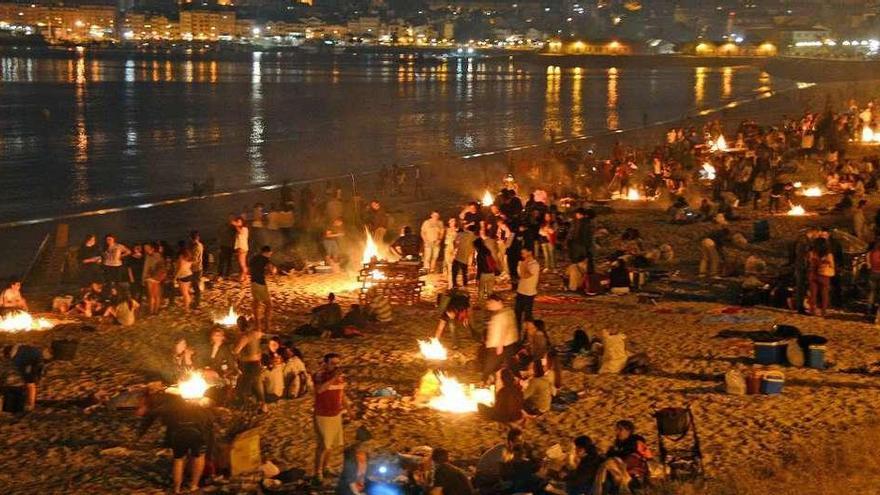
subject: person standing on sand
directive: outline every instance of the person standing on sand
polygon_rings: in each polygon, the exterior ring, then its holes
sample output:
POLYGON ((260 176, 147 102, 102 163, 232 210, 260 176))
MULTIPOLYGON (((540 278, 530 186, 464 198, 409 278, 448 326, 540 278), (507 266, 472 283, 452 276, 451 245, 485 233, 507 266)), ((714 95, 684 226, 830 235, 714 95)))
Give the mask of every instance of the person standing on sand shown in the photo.
POLYGON ((823 238, 816 239, 814 247, 810 251, 808 257, 809 260, 810 308, 812 314, 824 317, 829 303, 831 280, 835 273, 835 263, 827 239, 823 238))
POLYGON ((217 273, 220 278, 228 277, 230 273, 233 258, 236 235, 236 229, 234 225, 236 218, 234 215, 230 215, 226 222, 222 225, 218 231, 218 241, 219 247, 217 273))
POLYGON ((385 211, 378 200, 372 200, 366 213, 365 214, 364 223, 375 243, 379 246, 383 246, 388 226, 388 219, 385 211))
POLYGON ((322 368, 314 375, 313 380, 315 392, 314 413, 314 425, 317 443, 314 462, 314 479, 317 484, 322 484, 325 477, 329 475, 327 469, 330 455, 334 449, 344 447, 343 426, 342 415, 346 407, 346 400, 344 391, 346 386, 345 375, 339 367, 341 359, 340 355, 333 353, 328 353, 323 358, 322 368))
POLYGON ((190 483, 186 493, 199 492, 199 482, 203 474, 207 449, 213 444, 215 418, 210 408, 205 407, 172 394, 162 394, 152 400, 136 437, 141 438, 157 419, 166 426, 166 439, 173 453, 172 474, 174 494, 184 493, 182 487, 187 460, 190 464, 190 483))
POLYGON ((174 262, 174 276, 180 292, 182 303, 182 307, 185 313, 189 313, 191 302, 191 288, 193 281, 193 258, 191 252, 185 247, 178 252, 174 262))
POLYGON ((245 224, 245 220, 241 217, 237 217, 233 224, 235 229, 234 248, 240 272, 239 277, 240 282, 244 283, 248 276, 247 256, 249 249, 249 229, 245 224))
POLYGON ((807 296, 809 285, 809 252, 815 239, 816 239, 820 231, 815 227, 808 227, 805 233, 798 238, 795 243, 790 263, 794 268, 794 273, 795 289, 794 287, 795 308, 799 314, 806 314, 806 309, 804 303, 807 296))
POLYGON ((853 209, 852 220, 853 230, 853 234, 857 237, 867 242, 871 242, 871 233, 866 222, 864 211, 867 204, 867 200, 862 199, 857 204, 856 208, 853 209))
POLYGON ((238 382, 237 393, 239 398, 243 403, 253 396, 257 401, 260 411, 264 413, 268 412, 261 376, 262 368, 262 358, 261 341, 263 334, 258 325, 251 327, 248 321, 240 317, 238 323, 242 333, 233 353, 239 356, 242 374, 238 382))
POLYGON ((154 243, 144 243, 144 262, 142 278, 147 291, 149 314, 153 315, 157 314, 161 306, 162 285, 167 275, 166 264, 161 254, 154 243))
POLYGON ((251 293, 252 297, 254 318, 256 327, 269 334, 271 326, 272 310, 271 296, 266 281, 266 274, 275 274, 275 268, 271 261, 272 251, 270 246, 262 246, 260 253, 252 258, 249 263, 249 269, 251 277, 251 293))
POLYGON ((192 282, 193 296, 192 307, 197 309, 200 304, 201 298, 201 281, 204 268, 204 245, 201 240, 200 233, 194 230, 190 234, 190 244, 189 248, 192 259, 192 282))
POLYGON ((451 279, 453 288, 457 287, 458 274, 461 273, 462 287, 467 286, 468 280, 468 272, 474 256, 474 240, 477 238, 475 234, 478 230, 478 225, 473 224, 458 232, 455 238, 454 243, 455 253, 452 268, 451 279))
POLYGON ((505 307, 500 296, 494 294, 487 297, 486 308, 490 313, 486 331, 482 373, 482 379, 485 383, 494 373, 505 366, 515 356, 515 347, 519 340, 514 313, 511 309, 505 307))
POLYGON ((519 280, 516 286, 515 313, 518 331, 521 331, 522 325, 524 321, 531 321, 533 312, 534 300, 537 294, 540 272, 540 265, 534 256, 534 252, 529 248, 525 247, 520 250, 521 256, 521 260, 518 265, 517 270, 519 280))
POLYGON ((568 256, 572 263, 577 263, 584 259, 588 259, 588 265, 593 266, 591 253, 592 247, 592 228, 591 221, 585 209, 580 208, 575 211, 575 218, 568 236, 568 256))
POLYGON ((449 218, 444 233, 444 257, 443 255, 444 270, 448 284, 452 286, 453 282, 452 271, 455 255, 455 240, 459 230, 458 218, 449 218))
POLYGON ((439 257, 441 245, 444 235, 444 225, 440 218, 440 213, 436 210, 431 212, 430 217, 422 222, 420 230, 420 235, 423 242, 424 253, 423 258, 423 266, 429 273, 433 273, 436 268, 436 264, 439 257))
POLYGON ((123 265, 123 259, 131 254, 130 249, 123 245, 117 242, 115 235, 109 234, 105 236, 105 250, 103 254, 102 259, 105 281, 113 285, 118 284, 127 284, 128 280, 126 271, 123 265))

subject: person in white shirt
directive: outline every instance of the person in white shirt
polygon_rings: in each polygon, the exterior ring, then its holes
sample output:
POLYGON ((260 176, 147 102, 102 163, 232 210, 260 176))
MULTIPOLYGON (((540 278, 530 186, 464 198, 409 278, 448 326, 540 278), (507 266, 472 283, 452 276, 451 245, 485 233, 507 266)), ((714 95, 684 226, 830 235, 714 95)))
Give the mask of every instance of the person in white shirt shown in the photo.
POLYGON ((438 211, 432 211, 429 218, 422 223, 420 232, 423 243, 424 252, 423 257, 424 268, 430 273, 435 272, 435 267, 440 251, 445 230, 445 228, 438 211))
POLYGON ((118 283, 128 283, 127 272, 123 266, 123 259, 131 254, 131 250, 122 244, 118 243, 114 234, 108 234, 105 238, 106 248, 102 257, 102 263, 105 276, 105 281, 113 284, 118 283))
POLYGON ((239 217, 233 223, 236 230, 234 245, 234 249, 240 269, 240 273, 239 277, 241 282, 245 282, 248 276, 247 256, 249 248, 249 231, 243 218, 239 217))
POLYGON ((514 357, 519 339, 515 318, 510 308, 505 308, 500 296, 493 294, 487 298, 486 309, 491 313, 486 330, 485 347, 485 353, 482 372, 482 379, 485 383, 490 376, 504 367, 514 357))
POLYGON ((538 262, 535 258, 532 250, 524 247, 521 251, 521 260, 518 264, 517 270, 519 277, 515 302, 515 312, 517 328, 521 329, 523 321, 531 321, 532 319, 534 300, 537 293, 540 271, 540 266, 538 262))

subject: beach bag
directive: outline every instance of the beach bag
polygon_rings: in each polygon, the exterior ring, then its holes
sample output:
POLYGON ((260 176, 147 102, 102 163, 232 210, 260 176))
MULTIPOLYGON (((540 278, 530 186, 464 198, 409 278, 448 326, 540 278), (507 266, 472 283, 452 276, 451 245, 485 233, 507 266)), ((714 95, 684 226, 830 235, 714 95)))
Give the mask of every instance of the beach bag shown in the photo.
POLYGON ((25 410, 26 400, 26 395, 24 387, 6 387, 2 392, 2 396, 0 396, 0 409, 2 412, 15 413, 20 413, 25 410))
POLYGON ((786 350, 786 358, 789 364, 790 365, 796 367, 803 367, 805 363, 805 355, 803 349, 796 339, 788 342, 786 350))
POLYGON ((616 374, 621 372, 625 368, 627 361, 627 355, 625 347, 625 334, 608 335, 603 340, 603 350, 599 374, 616 374))
POLYGON ((743 375, 739 371, 731 369, 725 375, 725 392, 732 395, 745 395, 747 391, 746 381, 743 375))

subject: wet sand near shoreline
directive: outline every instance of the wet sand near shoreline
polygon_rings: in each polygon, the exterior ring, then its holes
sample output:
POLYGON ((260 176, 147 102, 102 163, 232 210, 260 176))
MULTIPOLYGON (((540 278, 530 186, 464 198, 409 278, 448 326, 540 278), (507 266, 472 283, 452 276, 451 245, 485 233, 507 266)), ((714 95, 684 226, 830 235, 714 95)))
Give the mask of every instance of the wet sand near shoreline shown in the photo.
MULTIPOLYGON (((768 308, 744 309, 740 323, 707 323, 730 304, 725 302, 688 302, 666 297, 656 305, 640 304, 636 295, 588 298, 563 293, 559 275, 544 274, 534 313, 546 321, 553 343, 565 342, 577 326, 594 330, 609 329, 626 333, 630 352, 647 352, 654 371, 645 375, 598 375, 568 370, 563 373, 564 387, 585 395, 564 412, 551 412, 526 427, 526 439, 543 448, 585 433, 607 448, 615 420, 630 417, 656 450, 656 432, 650 415, 653 406, 692 404, 710 474, 715 475, 776 460, 793 440, 823 439, 871 419, 880 395, 880 385, 875 379, 838 371, 877 361, 880 333, 853 315, 834 312, 825 320, 768 308), (721 329, 765 330, 775 323, 787 323, 829 339, 828 361, 835 363, 828 371, 785 368, 786 386, 782 396, 729 396, 718 390, 725 372, 732 368, 750 366, 751 346, 746 340, 713 338, 721 329)), ((0 415, 0 485, 6 493, 161 493, 167 488, 170 459, 158 454, 159 427, 140 442, 132 440, 138 421, 130 412, 115 412, 100 408, 87 414, 82 409, 95 396, 111 396, 159 371, 176 335, 183 334, 199 345, 206 340, 213 315, 225 312, 231 302, 243 313, 250 306, 249 291, 236 282, 224 281, 205 294, 201 311, 185 316, 177 307, 128 327, 97 324, 92 332, 73 325, 43 332, 0 334, 0 345, 16 342, 50 343, 54 338, 71 337, 81 340, 76 360, 51 365, 42 385, 38 411, 24 416, 0 415), (124 457, 101 454, 101 450, 123 446, 131 451, 124 457)), ((432 335, 437 316, 432 301, 444 284, 433 275, 419 305, 394 308, 394 322, 371 330, 362 338, 349 340, 297 339, 309 369, 315 371, 320 356, 327 352, 341 352, 350 382, 350 396, 364 414, 352 415, 346 423, 346 439, 354 439, 354 430, 361 425, 372 431, 375 453, 391 453, 423 444, 448 448, 454 459, 472 461, 502 438, 504 428, 472 414, 452 414, 414 407, 409 400, 358 398, 389 386, 408 396, 428 367, 417 355, 416 340, 432 335)), ((661 203, 613 202, 614 212, 599 217, 599 223, 617 233, 628 227, 638 228, 648 246, 670 243, 677 257, 667 269, 681 273, 675 281, 684 296, 700 296, 720 301, 730 292, 730 281, 696 281, 697 241, 714 227, 709 224, 674 226, 665 223, 661 203)), ((298 467, 310 471, 314 446, 311 422, 312 398, 275 403, 261 425, 263 455, 283 469, 298 467)), ((344 307, 356 301, 352 276, 316 274, 270 277, 276 312, 275 328, 283 335, 308 320, 308 309, 323 302, 327 292, 336 291, 344 307)), ((770 219, 772 240, 740 251, 737 255, 758 254, 776 268, 783 262, 785 241, 806 225, 846 225, 846 218, 832 216, 772 217, 743 210, 747 218, 730 226, 750 238, 753 216, 770 219)), ((115 225, 158 237, 156 230, 179 236, 188 225, 216 221, 220 205, 213 213, 177 212, 155 221, 147 210, 119 216, 115 225)), ((392 206, 391 211, 413 211, 416 218, 440 203, 447 209, 464 198, 435 192, 431 200, 392 206)), ((462 381, 476 382, 477 374, 463 362, 447 369, 462 381)), ((809 212, 835 202, 835 196, 803 200, 809 212)), ((473 359, 476 343, 461 349, 466 359, 473 359)), ((657 140, 660 130, 653 128, 643 139, 657 140)), ((734 121, 746 110, 732 109, 728 119, 734 121)), ((251 203, 257 198, 237 198, 235 204, 251 203)), ((338 473, 340 456, 336 457, 333 469, 338 473)), ((448 185, 427 182, 439 190, 448 185)), ((626 143, 637 138, 626 134, 626 143)))

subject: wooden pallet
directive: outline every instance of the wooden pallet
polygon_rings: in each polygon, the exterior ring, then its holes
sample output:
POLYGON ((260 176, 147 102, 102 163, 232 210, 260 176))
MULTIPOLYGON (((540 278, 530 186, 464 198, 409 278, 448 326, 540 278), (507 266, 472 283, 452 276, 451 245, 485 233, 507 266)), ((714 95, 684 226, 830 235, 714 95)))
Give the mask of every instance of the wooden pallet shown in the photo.
POLYGON ((374 294, 380 294, 387 298, 391 304, 401 304, 412 305, 421 300, 421 291, 425 284, 422 279, 423 273, 421 264, 416 262, 377 262, 364 264, 358 276, 358 281, 362 284, 359 296, 361 304, 368 305, 374 294))

